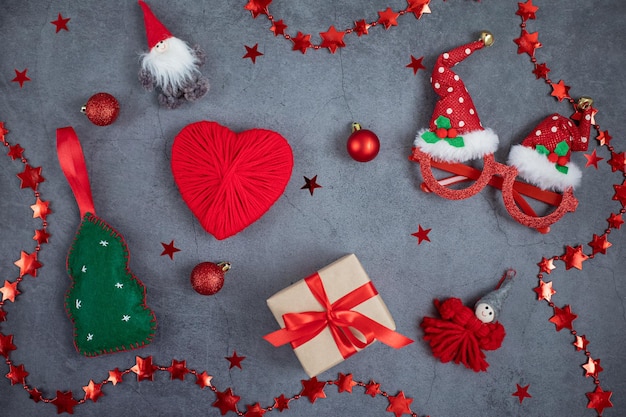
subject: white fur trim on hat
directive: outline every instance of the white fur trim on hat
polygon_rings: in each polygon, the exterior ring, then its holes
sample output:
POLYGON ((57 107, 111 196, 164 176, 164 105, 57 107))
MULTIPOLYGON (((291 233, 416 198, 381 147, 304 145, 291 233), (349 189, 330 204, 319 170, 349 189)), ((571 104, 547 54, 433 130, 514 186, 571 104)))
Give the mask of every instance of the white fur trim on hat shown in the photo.
POLYGON ((486 155, 494 153, 498 147, 499 141, 497 134, 492 129, 479 130, 467 133, 461 134, 465 146, 458 148, 447 143, 444 139, 440 140, 435 143, 426 143, 421 135, 429 131, 426 129, 421 129, 417 134, 413 145, 438 160, 448 162, 462 162, 474 159, 479 159, 486 155))
POLYGON ((570 187, 574 188, 579 184, 582 177, 582 172, 576 165, 571 162, 567 164, 568 170, 567 175, 556 170, 555 164, 550 162, 545 155, 541 155, 535 150, 529 147, 520 145, 516 145, 511 148, 508 160, 508 164, 517 168, 519 175, 527 181, 536 185, 545 190, 552 190, 562 192, 570 187))

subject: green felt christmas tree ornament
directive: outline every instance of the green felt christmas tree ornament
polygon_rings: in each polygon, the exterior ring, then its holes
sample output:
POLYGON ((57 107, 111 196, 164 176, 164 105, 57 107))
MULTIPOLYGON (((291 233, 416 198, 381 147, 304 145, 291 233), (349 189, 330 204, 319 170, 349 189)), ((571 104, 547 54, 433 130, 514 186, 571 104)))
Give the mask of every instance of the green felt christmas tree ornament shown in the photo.
POLYGON ((60 165, 69 183, 78 204, 82 220, 67 256, 67 270, 72 282, 65 298, 65 308, 74 326, 74 343, 77 350, 84 355, 91 356, 128 350, 143 347, 152 341, 156 328, 156 317, 146 304, 146 290, 144 285, 129 269, 129 250, 122 236, 106 222, 95 214, 89 181, 81 145, 72 127, 57 129, 57 149, 60 165))

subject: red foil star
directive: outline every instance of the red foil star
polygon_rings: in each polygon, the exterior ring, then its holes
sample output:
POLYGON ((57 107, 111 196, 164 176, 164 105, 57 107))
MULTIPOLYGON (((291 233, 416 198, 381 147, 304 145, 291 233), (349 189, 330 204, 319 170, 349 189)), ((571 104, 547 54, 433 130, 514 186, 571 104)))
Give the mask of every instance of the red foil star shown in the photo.
POLYGON ((249 10, 252 14, 253 18, 257 17, 261 14, 268 15, 268 7, 272 0, 250 0, 244 7, 245 10, 249 10))
POLYGON ((0 355, 4 356, 7 360, 8 359, 11 351, 16 350, 16 346, 13 343, 13 335, 6 335, 6 336, 1 333, 0 334, 0 355))
POLYGON ((370 397, 375 397, 376 395, 381 393, 380 387, 380 383, 376 383, 372 380, 370 380, 365 386, 365 394, 372 396, 370 397))
POLYGON ((67 24, 70 20, 70 18, 63 18, 61 14, 59 12, 57 20, 49 22, 52 24, 56 26, 56 32, 54 33, 58 33, 61 30, 69 31, 68 27, 67 29, 67 24))
POLYGON ((573 268, 580 270, 582 270, 582 263, 588 259, 589 257, 583 253, 582 245, 577 246, 576 248, 572 248, 569 244, 566 248, 566 253, 562 258, 566 265, 566 270, 573 268))
POLYGON ((342 48, 346 46, 345 41, 344 43, 343 39, 345 35, 345 31, 337 31, 332 24, 328 30, 328 31, 319 33, 322 39, 322 42, 319 46, 327 48, 334 54, 338 48, 342 48))
POLYGON ((29 187, 35 191, 37 190, 39 183, 46 181, 41 175, 42 168, 38 167, 34 168, 27 164, 26 164, 23 172, 18 174, 17 175, 21 182, 20 188, 24 189, 29 187))
POLYGON ((225 415, 228 411, 230 411, 237 413, 237 403, 240 399, 240 396, 234 395, 231 388, 229 388, 223 392, 215 391, 217 399, 212 405, 212 406, 220 409, 221 415, 225 415))
POLYGON ((6 280, 4 282, 4 286, 0 288, 0 293, 2 293, 2 301, 8 300, 15 303, 15 297, 21 293, 17 288, 18 282, 12 283, 6 280))
POLYGON ((572 330, 573 328, 572 322, 577 318, 577 315, 573 314, 569 305, 565 305, 563 309, 554 306, 554 315, 548 320, 555 324, 557 332, 565 328, 572 330))
POLYGON ((605 408, 614 407, 610 400, 612 393, 611 391, 603 391, 599 384, 593 392, 585 393, 589 400, 587 408, 591 409, 595 409, 599 416, 601 416, 605 408))
POLYGON ((51 213, 52 212, 49 207, 50 202, 46 201, 42 201, 38 196, 35 204, 30 206, 30 207, 33 211, 33 218, 41 218, 44 222, 46 219, 47 215, 51 213))
POLYGON ((412 236, 415 236, 418 240, 418 245, 422 243, 423 240, 430 242, 428 235, 432 229, 423 229, 421 225, 418 225, 418 231, 414 233, 412 233, 412 236))
POLYGON ((613 185, 615 192, 614 197, 613 195, 612 200, 617 200, 621 203, 623 207, 626 207, 626 186, 623 182, 621 185, 616 185, 618 184, 613 185))
POLYGON ((114 386, 118 383, 124 382, 123 381, 123 373, 117 368, 114 369, 116 370, 109 371, 109 376, 107 380, 107 381, 112 382, 114 386))
POLYGON ((588 360, 585 364, 581 365, 584 370, 585 368, 585 377, 590 377, 597 378, 599 373, 603 371, 603 369, 600 365, 600 359, 596 360, 595 360, 588 356, 588 360))
POLYGON ((40 229, 35 231, 35 236, 34 234, 33 238, 39 245, 44 244, 49 242, 49 238, 50 236, 45 229, 40 229))
POLYGON ((354 32, 357 33, 357 36, 360 37, 363 35, 367 35, 368 31, 371 26, 363 19, 362 20, 356 21, 355 20, 354 32))
POLYGON ((516 384, 516 392, 513 393, 512 396, 517 396, 519 400, 520 405, 521 404, 525 398, 532 398, 532 396, 527 392, 530 384, 527 385, 523 387, 518 384, 516 384))
POLYGON ((591 154, 584 154, 584 156, 587 160, 585 167, 588 167, 593 165, 595 169, 598 169, 598 162, 603 160, 604 158, 597 156, 596 149, 594 149, 591 154))
POLYGON ((43 395, 42 394, 37 388, 27 390, 31 399, 36 403, 37 403, 42 400, 43 395))
POLYGON ((420 19, 423 14, 430 14, 431 12, 429 6, 430 0, 407 0, 408 6, 406 10, 407 13, 414 13, 416 19, 420 19))
POLYGON ((533 5, 532 0, 528 0, 524 3, 518 3, 518 10, 515 15, 521 16, 523 21, 530 19, 535 19, 536 17, 535 12, 540 8, 533 5))
POLYGON ((389 6, 385 11, 378 11, 379 17, 378 23, 383 25, 387 31, 391 26, 398 26, 397 19, 400 14, 395 12, 389 6))
POLYGON ((285 29, 286 30, 288 26, 284 23, 282 19, 276 21, 275 20, 270 28, 270 29, 274 34, 276 36, 283 35, 284 37, 285 33, 285 29))
POLYGON ((171 380, 177 379, 184 380, 186 374, 190 372, 186 365, 186 361, 178 361, 173 358, 171 365, 166 370, 171 373, 171 380))
POLYGON ((552 270, 553 270, 557 267, 554 266, 554 258, 546 259, 544 256, 541 261, 537 264, 540 268, 541 272, 544 273, 550 274, 552 270))
POLYGON ((206 387, 210 387, 211 385, 212 376, 208 375, 206 371, 202 372, 204 373, 198 374, 196 376, 196 385, 200 386, 202 390, 206 387))
POLYGON ((229 357, 224 357, 230 362, 229 367, 229 369, 233 369, 231 368, 236 367, 242 369, 241 364, 241 362, 247 357, 243 356, 238 356, 236 351, 233 351, 233 355, 229 357))
POLYGON ((289 403, 291 399, 284 396, 282 393, 279 397, 275 397, 274 400, 275 401, 273 407, 274 409, 278 409, 281 412, 286 409, 289 409, 289 403))
POLYGON ((42 264, 37 260, 37 251, 30 254, 24 251, 21 251, 21 255, 19 260, 15 261, 14 263, 20 270, 19 276, 22 277, 27 274, 36 277, 37 275, 37 269, 41 268, 42 264))
POLYGON ((551 96, 552 96, 556 97, 560 102, 564 99, 570 98, 569 93, 570 87, 564 84, 563 80, 561 80, 557 83, 551 83, 551 86, 553 90, 551 94, 551 96))
POLYGON ((175 253, 180 251, 180 249, 176 248, 174 245, 174 240, 173 240, 168 244, 161 242, 161 246, 162 245, 164 250, 163 251, 160 255, 161 256, 168 255, 173 261, 173 257, 175 253))
POLYGON ((544 300, 545 300, 549 302, 551 301, 551 296, 555 294, 556 294, 556 292, 552 287, 552 281, 548 282, 540 281, 539 286, 535 288, 534 289, 537 295, 539 301, 544 300))
POLYGON ((296 36, 291 38, 293 44, 292 50, 299 50, 302 54, 306 54, 307 49, 312 47, 310 40, 311 34, 302 34, 302 32, 298 32, 296 36))
POLYGON ((585 335, 580 336, 576 335, 575 340, 573 344, 576 348, 577 351, 586 350, 587 346, 590 342, 586 339, 585 335))
POLYGON ((343 392, 347 392, 352 393, 352 388, 358 384, 354 380, 353 382, 353 378, 352 374, 350 374, 344 375, 343 373, 339 373, 339 377, 337 382, 336 383, 338 387, 338 391, 339 393, 343 392))
POLYGON ((11 147, 10 145, 8 155, 12 160, 21 159, 23 156, 24 148, 23 148, 18 144, 12 146, 11 147))
POLYGON ((57 390, 55 399, 49 401, 57 407, 57 414, 62 414, 60 413, 66 412, 69 414, 73 414, 74 411, 73 408, 80 403, 76 400, 75 400, 71 391, 63 392, 57 390))
POLYGON ((624 224, 624 221, 621 213, 618 214, 612 213, 608 219, 607 220, 608 223, 610 228, 619 229, 620 229, 622 224, 624 224))
POLYGON ((596 139, 599 142, 600 146, 605 146, 603 145, 609 146, 612 139, 612 137, 607 130, 603 131, 600 131, 596 139))
POLYGON ((247 405, 247 410, 244 414, 243 413, 244 417, 262 417, 266 412, 266 410, 261 407, 259 403, 260 402, 258 402, 253 405, 247 405))
POLYGON ((256 63, 256 58, 263 55, 263 53, 262 53, 257 50, 258 48, 258 43, 251 47, 244 45, 246 49, 246 54, 242 57, 245 58, 243 59, 250 58, 254 65, 255 61, 256 63))
POLYGON ((535 75, 537 80, 538 79, 542 78, 547 80, 547 76, 550 71, 550 70, 545 63, 540 63, 542 64, 535 64, 535 67, 533 71, 532 71, 535 75))
POLYGON ((526 53, 532 57, 534 57, 535 50, 542 46, 538 39, 538 32, 530 33, 523 29, 519 38, 514 39, 514 41, 518 46, 518 54, 526 53))
POLYGON ((14 366, 13 364, 9 364, 9 373, 5 376, 11 381, 11 385, 19 384, 26 385, 25 379, 30 373, 26 372, 23 365, 14 366))
POLYGON ((27 68, 22 71, 18 71, 17 69, 14 70, 16 75, 17 76, 15 78, 10 81, 14 82, 18 82, 20 86, 20 88, 22 88, 24 83, 32 80, 25 74, 27 74, 28 68, 27 68))
POLYGON ((143 380, 148 380, 153 381, 154 376, 154 372, 159 368, 152 364, 152 355, 144 359, 136 355, 136 363, 130 370, 136 374, 137 374, 137 379, 139 382, 143 380))
POLYGON ((402 390, 395 396, 388 396, 389 405, 385 411, 391 412, 396 416, 394 417, 399 417, 404 414, 413 414, 410 408, 410 404, 413 402, 413 398, 406 398, 402 390))
POLYGON ((605 234, 598 236, 595 233, 593 236, 593 240, 587 244, 592 247, 592 252, 594 255, 598 253, 605 254, 607 249, 613 245, 607 240, 607 235, 605 234))
POLYGON ((424 57, 416 58, 412 55, 411 56, 411 63, 407 64, 406 67, 412 69, 414 73, 414 75, 421 69, 425 69, 425 67, 422 63, 424 57))
POLYGON ((310 179, 305 176, 304 177, 305 181, 305 185, 300 188, 303 189, 308 189, 310 193, 311 197, 314 193, 314 190, 318 188, 322 188, 322 186, 318 184, 317 183, 317 175, 314 176, 314 177, 310 179))
POLYGON ((92 381, 94 380, 90 380, 88 385, 83 387, 82 387, 85 392, 85 400, 92 400, 93 402, 97 402, 98 398, 104 395, 101 390, 102 384, 97 384, 92 381))
POLYGON ((317 398, 326 398, 326 393, 325 395, 324 388, 327 382, 319 381, 317 379, 317 377, 313 377, 308 380, 300 380, 303 386, 303 390, 299 395, 308 397, 309 401, 313 404, 317 398))
POLYGON ((619 171, 626 172, 626 155, 625 151, 620 153, 612 153, 612 155, 608 162, 611 166, 612 172, 615 172, 619 170, 619 171))

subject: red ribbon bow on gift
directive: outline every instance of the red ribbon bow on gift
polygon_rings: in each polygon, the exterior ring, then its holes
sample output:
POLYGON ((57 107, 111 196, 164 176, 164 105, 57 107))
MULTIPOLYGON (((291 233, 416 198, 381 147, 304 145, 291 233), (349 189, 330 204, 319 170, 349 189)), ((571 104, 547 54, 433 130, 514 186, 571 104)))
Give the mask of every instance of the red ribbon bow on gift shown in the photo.
POLYGON ((277 347, 290 342, 294 349, 308 342, 328 327, 343 358, 347 358, 374 341, 376 339, 387 345, 397 349, 406 346, 414 341, 384 326, 361 313, 350 309, 379 294, 371 282, 366 283, 332 303, 328 298, 319 274, 316 273, 304 280, 314 297, 323 307, 325 311, 311 311, 283 314, 285 327, 264 336, 265 340, 277 347), (363 335, 365 341, 360 340, 350 329, 354 329, 363 335))

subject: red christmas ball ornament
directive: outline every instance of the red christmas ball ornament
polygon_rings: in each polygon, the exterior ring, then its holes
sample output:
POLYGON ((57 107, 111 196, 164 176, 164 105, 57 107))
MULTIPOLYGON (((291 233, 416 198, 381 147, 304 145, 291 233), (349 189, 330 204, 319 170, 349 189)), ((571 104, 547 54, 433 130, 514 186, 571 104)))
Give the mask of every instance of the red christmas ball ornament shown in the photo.
POLYGON ((116 98, 110 94, 102 92, 92 95, 85 105, 81 107, 81 112, 85 114, 92 123, 99 126, 106 126, 112 124, 118 116, 119 112, 119 104, 116 98))
POLYGON ((191 273, 191 277, 190 278, 193 289, 200 294, 205 295, 212 295, 220 291, 224 283, 224 278, 225 274, 231 267, 230 263, 226 262, 222 262, 218 264, 211 262, 202 262, 195 266, 191 273))
POLYGON ((379 152, 380 148, 380 142, 376 134, 369 130, 361 128, 360 124, 356 123, 352 123, 352 133, 348 139, 347 144, 347 150, 350 156, 355 160, 359 162, 367 162, 373 160, 379 152))

